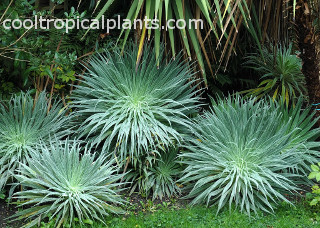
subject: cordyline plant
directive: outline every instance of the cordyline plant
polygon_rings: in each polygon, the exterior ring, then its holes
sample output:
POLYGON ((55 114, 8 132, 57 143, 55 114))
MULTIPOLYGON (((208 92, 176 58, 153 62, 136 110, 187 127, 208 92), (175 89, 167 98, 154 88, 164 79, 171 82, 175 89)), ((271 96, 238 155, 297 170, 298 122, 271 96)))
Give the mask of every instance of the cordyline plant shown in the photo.
POLYGON ((59 227, 67 225, 74 227, 77 219, 82 226, 86 219, 103 221, 104 216, 106 216, 110 213, 120 213, 123 211, 115 205, 120 205, 124 202, 120 197, 118 193, 121 189, 121 184, 117 181, 123 176, 117 174, 117 169, 113 164, 113 160, 108 160, 105 155, 100 155, 96 158, 86 146, 83 150, 81 144, 76 141, 59 141, 53 140, 49 146, 43 145, 40 146, 42 153, 33 153, 26 159, 28 165, 22 164, 16 173, 16 179, 23 185, 24 190, 15 194, 13 198, 18 199, 22 202, 21 206, 26 206, 12 217, 19 219, 29 219, 29 222, 23 227, 31 227, 35 225, 40 221, 49 217, 49 221, 55 221, 55 227, 59 227))
POLYGON ((271 99, 267 100, 243 99, 238 96, 219 100, 213 104, 211 111, 205 112, 203 116, 197 119, 194 127, 196 131, 193 139, 189 141, 188 146, 189 152, 181 154, 182 160, 187 166, 184 175, 180 181, 189 186, 190 191, 188 197, 193 199, 191 204, 204 203, 208 205, 216 204, 220 210, 227 205, 234 205, 249 214, 260 209, 267 212, 273 211, 274 206, 279 200, 291 203, 284 197, 283 192, 293 193, 298 189, 297 183, 305 180, 306 175, 309 165, 317 161, 318 153, 315 149, 317 145, 314 140, 319 134, 319 129, 310 130, 314 123, 308 115, 311 110, 298 111, 294 108, 290 109, 284 108, 277 103, 273 103, 271 99))
POLYGON ((301 70, 302 66, 301 61, 298 56, 292 53, 292 44, 287 48, 280 45, 270 52, 267 48, 263 48, 262 54, 252 54, 247 57, 246 66, 252 69, 261 75, 261 82, 257 88, 251 89, 243 92, 250 96, 256 96, 260 98, 266 95, 273 96, 271 97, 275 100, 281 101, 288 106, 290 102, 294 104, 299 97, 306 94, 306 90, 305 85, 306 85, 305 78, 301 70))
POLYGON ((0 103, 0 190, 4 187, 14 171, 22 164, 26 164, 26 157, 30 155, 30 152, 34 151, 41 140, 46 143, 49 143, 51 137, 62 138, 71 132, 68 130, 69 118, 65 114, 65 110, 59 102, 53 102, 52 106, 49 110, 45 92, 40 94, 37 100, 34 100, 30 93, 22 93, 19 95, 15 95, 7 102, 0 103))
POLYGON ((168 60, 161 55, 161 65, 157 68, 157 61, 153 50, 145 51, 139 65, 136 64, 137 48, 131 46, 123 56, 118 49, 112 53, 108 52, 104 54, 95 56, 90 63, 87 74, 83 75, 83 81, 73 93, 74 106, 78 120, 81 124, 78 130, 79 136, 91 141, 94 145, 103 144, 103 150, 114 151, 118 159, 123 162, 129 157, 133 159, 151 150, 155 150, 159 143, 166 148, 183 138, 183 134, 190 128, 190 121, 188 116, 196 112, 198 105, 198 92, 195 88, 195 81, 192 77, 189 67, 178 59, 174 60, 168 60))

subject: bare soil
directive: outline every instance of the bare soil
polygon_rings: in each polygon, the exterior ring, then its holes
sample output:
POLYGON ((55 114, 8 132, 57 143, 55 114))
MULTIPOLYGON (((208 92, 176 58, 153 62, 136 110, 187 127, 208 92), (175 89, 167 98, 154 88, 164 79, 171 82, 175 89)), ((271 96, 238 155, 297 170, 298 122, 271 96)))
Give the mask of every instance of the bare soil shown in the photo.
POLYGON ((17 210, 14 205, 9 205, 6 201, 2 200, 0 200, 0 228, 19 228, 22 226, 21 223, 22 222, 17 221, 10 223, 9 219, 8 218, 13 215, 14 215, 17 210))

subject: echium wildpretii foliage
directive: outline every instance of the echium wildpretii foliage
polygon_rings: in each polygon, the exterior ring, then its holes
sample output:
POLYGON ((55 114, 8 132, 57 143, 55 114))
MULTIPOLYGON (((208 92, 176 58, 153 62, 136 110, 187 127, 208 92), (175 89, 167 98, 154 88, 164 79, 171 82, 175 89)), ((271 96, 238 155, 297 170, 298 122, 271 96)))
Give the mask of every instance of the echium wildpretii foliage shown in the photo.
POLYGON ((60 140, 52 140, 49 145, 41 144, 39 147, 43 153, 31 152, 31 156, 27 158, 27 165, 22 165, 17 171, 15 176, 19 183, 23 183, 24 190, 16 193, 13 197, 22 201, 21 207, 26 206, 13 216, 13 218, 20 219, 27 219, 28 223, 23 227, 33 227, 42 220, 49 218, 49 222, 54 221, 54 227, 75 227, 76 217, 81 227, 87 219, 103 221, 104 217, 112 213, 122 213, 122 211, 117 205, 123 204, 124 200, 121 199, 119 192, 123 190, 119 181, 122 176, 118 174, 118 169, 113 165, 114 161, 107 159, 106 155, 102 154, 98 156, 90 151, 87 146, 83 146, 78 141, 60 140))
POLYGON ((301 111, 302 99, 295 108, 284 108, 280 103, 273 103, 271 99, 267 100, 243 99, 238 96, 219 100, 213 104, 211 111, 205 112, 203 116, 197 119, 194 126, 195 134, 190 140, 187 147, 189 151, 181 154, 182 162, 187 165, 184 175, 180 181, 191 188, 188 197, 193 199, 191 204, 204 203, 208 205, 216 204, 219 210, 225 206, 231 207, 233 205, 250 214, 251 210, 255 212, 260 209, 268 212, 273 211, 274 203, 281 201, 291 202, 282 194, 286 192, 292 193, 298 190, 298 183, 306 179, 306 170, 310 164, 317 162, 319 154, 317 150, 318 144, 314 141, 319 135, 319 129, 310 130, 317 120, 312 121, 309 108, 301 111))
POLYGON ((45 92, 41 93, 36 101, 33 98, 29 93, 22 93, 19 95, 14 95, 9 101, 0 103, 0 190, 4 187, 14 171, 16 169, 20 166, 20 163, 26 163, 25 159, 31 151, 35 150, 40 141, 49 142, 51 137, 61 138, 67 135, 70 131, 68 130, 69 118, 65 114, 65 109, 58 102, 54 102, 49 110, 45 92))
POLYGON ((80 137, 85 137, 95 145, 102 143, 105 149, 112 151, 116 150, 116 156, 122 161, 129 157, 134 158, 141 154, 154 149, 160 144, 165 147, 171 146, 174 141, 180 141, 184 133, 190 126, 189 115, 194 114, 198 106, 198 98, 195 86, 196 82, 193 78, 189 67, 178 59, 174 60, 169 60, 163 57, 163 53, 159 54, 161 60, 158 68, 154 51, 147 48, 143 54, 140 62, 137 66, 137 48, 131 47, 122 55, 120 51, 108 52, 94 57, 90 62, 87 74, 83 75, 83 81, 74 92, 73 98, 78 120, 81 124, 78 131, 80 137))

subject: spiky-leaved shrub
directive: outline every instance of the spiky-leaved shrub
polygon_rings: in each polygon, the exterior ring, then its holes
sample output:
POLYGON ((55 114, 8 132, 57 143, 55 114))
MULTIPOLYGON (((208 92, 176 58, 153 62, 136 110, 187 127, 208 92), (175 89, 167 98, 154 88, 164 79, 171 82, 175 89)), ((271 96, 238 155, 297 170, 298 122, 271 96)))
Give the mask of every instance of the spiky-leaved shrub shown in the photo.
POLYGON ((130 155, 131 159, 138 158, 140 154, 155 149, 157 144, 161 143, 164 147, 168 147, 175 141, 181 140, 183 134, 190 124, 189 115, 195 112, 198 100, 194 85, 194 81, 187 65, 177 60, 168 60, 160 55, 160 63, 158 69, 154 51, 147 48, 143 54, 140 62, 137 66, 137 48, 132 47, 122 56, 118 50, 95 56, 90 62, 87 75, 83 75, 83 81, 73 93, 74 107, 78 115, 78 120, 81 124, 78 131, 80 137, 86 137, 95 145, 102 143, 107 152, 116 150, 117 159, 124 162, 130 155))
POLYGON ((148 175, 147 184, 152 191, 153 199, 158 198, 162 199, 165 195, 167 197, 178 196, 181 191, 177 182, 180 176, 181 172, 181 166, 182 165, 178 164, 177 157, 178 149, 173 148, 166 153, 162 153, 160 158, 157 161, 155 165, 151 167, 149 177, 148 175))
POLYGON ((24 190, 15 194, 13 198, 18 199, 22 202, 21 206, 26 206, 14 216, 20 219, 29 219, 30 221, 25 227, 31 227, 47 217, 51 220, 55 220, 55 227, 74 224, 76 217, 82 225, 85 219, 95 219, 103 222, 103 217, 110 213, 121 213, 121 210, 115 206, 120 205, 123 201, 118 194, 121 184, 116 182, 122 177, 117 172, 112 160, 108 160, 105 155, 101 155, 96 158, 94 154, 90 154, 86 147, 82 151, 80 143, 67 141, 53 141, 48 147, 42 144, 41 149, 42 153, 32 153, 32 157, 27 158, 28 165, 22 164, 17 173, 16 178, 23 186, 24 190))
POLYGON ((261 82, 257 88, 251 89, 243 92, 249 95, 260 97, 268 95, 287 104, 287 105, 291 102, 295 103, 297 97, 306 94, 305 83, 305 78, 301 70, 302 66, 301 61, 298 56, 292 53, 292 44, 290 44, 288 48, 280 45, 274 49, 270 46, 271 51, 266 48, 262 48, 262 54, 250 54, 246 59, 245 65, 260 74, 261 78, 261 82))
MULTIPOLYGON (((319 143, 316 141, 319 136, 319 128, 314 128, 317 122, 317 118, 315 118, 315 112, 311 106, 304 105, 304 100, 301 96, 296 102, 295 106, 288 107, 280 104, 283 102, 276 102, 269 100, 270 107, 270 111, 274 110, 280 112, 282 115, 282 121, 281 125, 288 125, 287 129, 287 133, 290 133, 291 137, 291 144, 295 144, 303 147, 307 144, 307 148, 312 148, 319 147, 319 143), (301 144, 304 140, 305 144, 301 144)), ((309 170, 309 165, 305 163, 305 168, 309 170)))
POLYGON ((152 195, 153 200, 157 198, 161 199, 164 197, 171 197, 180 195, 181 191, 177 183, 182 171, 181 166, 178 162, 177 158, 179 149, 173 147, 168 150, 160 153, 156 153, 150 154, 146 157, 139 157, 141 158, 133 163, 132 167, 129 168, 128 173, 125 177, 127 181, 132 183, 130 194, 136 190, 143 195, 147 196, 152 195))
POLYGON ((45 93, 41 93, 35 102, 33 98, 29 93, 22 93, 19 95, 15 95, 7 102, 2 102, 0 105, 0 189, 3 188, 14 171, 21 163, 25 164, 26 162, 25 157, 39 145, 40 139, 44 142, 49 142, 51 137, 61 138, 67 135, 70 131, 68 130, 69 118, 65 115, 65 111, 59 102, 54 102, 49 111, 45 93))
POLYGON ((291 193, 297 190, 296 181, 300 181, 305 177, 304 170, 309 164, 317 161, 318 152, 314 150, 316 145, 312 140, 319 135, 319 128, 308 134, 298 136, 304 132, 300 130, 301 125, 298 120, 308 119, 303 126, 309 129, 314 124, 307 116, 308 110, 297 112, 292 118, 284 115, 285 110, 276 103, 272 105, 272 100, 261 100, 255 103, 255 99, 243 99, 239 97, 230 97, 213 104, 212 110, 207 112, 195 122, 195 136, 190 141, 187 147, 190 151, 180 155, 187 166, 181 181, 191 188, 188 197, 193 198, 192 204, 203 203, 209 205, 216 204, 219 210, 226 205, 236 205, 240 210, 249 213, 260 209, 268 212, 273 211, 274 204, 281 200, 291 203, 283 196, 284 192, 291 193))

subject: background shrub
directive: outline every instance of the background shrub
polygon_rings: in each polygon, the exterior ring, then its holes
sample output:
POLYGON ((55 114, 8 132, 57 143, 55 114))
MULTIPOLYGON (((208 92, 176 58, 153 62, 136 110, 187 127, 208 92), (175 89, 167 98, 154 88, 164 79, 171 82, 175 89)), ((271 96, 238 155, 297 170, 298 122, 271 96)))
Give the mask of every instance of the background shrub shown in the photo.
POLYGON ((313 164, 311 166, 311 170, 312 170, 309 175, 308 178, 312 180, 314 179, 316 183, 312 186, 311 191, 312 189, 312 193, 307 193, 306 195, 307 199, 311 199, 310 204, 310 206, 316 206, 319 204, 320 200, 320 189, 318 184, 320 180, 320 161, 317 165, 313 164))
POLYGON ((245 65, 260 74, 262 81, 257 88, 244 91, 249 95, 257 96, 259 99, 263 96, 268 95, 287 104, 290 102, 295 102, 295 99, 306 94, 305 82, 305 78, 301 70, 302 67, 301 60, 298 56, 292 53, 292 44, 290 44, 288 48, 280 45, 275 48, 270 47, 271 51, 269 51, 265 46, 262 50, 262 54, 250 54, 246 59, 245 65))

